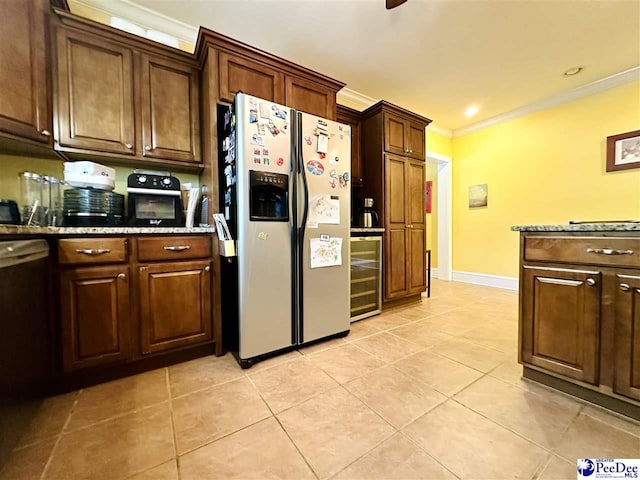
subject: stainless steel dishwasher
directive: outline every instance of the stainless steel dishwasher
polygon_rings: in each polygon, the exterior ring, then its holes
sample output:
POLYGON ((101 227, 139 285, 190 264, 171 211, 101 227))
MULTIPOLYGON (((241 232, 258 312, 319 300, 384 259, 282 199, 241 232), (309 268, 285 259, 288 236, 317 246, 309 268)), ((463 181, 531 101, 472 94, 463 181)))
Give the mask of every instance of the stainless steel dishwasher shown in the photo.
POLYGON ((51 335, 48 308, 49 297, 48 262, 49 247, 45 240, 19 240, 0 243, 0 468, 29 423, 49 385, 51 378, 51 335))

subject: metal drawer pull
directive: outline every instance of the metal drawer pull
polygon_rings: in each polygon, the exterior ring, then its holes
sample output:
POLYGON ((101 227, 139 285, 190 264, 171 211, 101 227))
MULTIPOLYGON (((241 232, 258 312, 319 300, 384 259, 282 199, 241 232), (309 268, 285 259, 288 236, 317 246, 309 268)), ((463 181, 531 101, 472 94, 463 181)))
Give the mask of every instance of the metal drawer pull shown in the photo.
POLYGON ((619 286, 620 290, 625 292, 630 290, 630 286, 628 284, 622 283, 619 286))
POLYGON ((121 273, 117 275, 117 278, 122 279, 126 278, 126 275, 123 273, 121 273))
POLYGON ((594 286, 596 285, 596 281, 592 278, 588 278, 586 281, 586 284, 589 286, 594 286))
POLYGON ((602 249, 592 248, 587 248, 586 251, 588 253, 593 253, 607 255, 631 255, 635 252, 632 250, 618 250, 606 248, 602 249))
POLYGON ((209 272, 210 270, 210 266, 206 266, 204 269, 204 271, 209 272))
POLYGON ((190 249, 192 247, 187 245, 186 245, 183 245, 179 246, 168 246, 162 247, 166 250, 169 251, 178 252, 190 249))
POLYGON ((76 253, 89 255, 94 256, 110 253, 110 249, 76 249, 76 253))

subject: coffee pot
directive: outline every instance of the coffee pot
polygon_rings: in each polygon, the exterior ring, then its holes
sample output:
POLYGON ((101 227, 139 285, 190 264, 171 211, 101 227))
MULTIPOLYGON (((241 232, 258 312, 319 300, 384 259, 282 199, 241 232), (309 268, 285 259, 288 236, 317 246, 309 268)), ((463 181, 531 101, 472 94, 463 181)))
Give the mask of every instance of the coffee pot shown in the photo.
POLYGON ((359 225, 362 227, 369 228, 377 226, 378 222, 378 215, 373 209, 374 199, 369 197, 365 197, 361 199, 361 204, 359 218, 359 225))

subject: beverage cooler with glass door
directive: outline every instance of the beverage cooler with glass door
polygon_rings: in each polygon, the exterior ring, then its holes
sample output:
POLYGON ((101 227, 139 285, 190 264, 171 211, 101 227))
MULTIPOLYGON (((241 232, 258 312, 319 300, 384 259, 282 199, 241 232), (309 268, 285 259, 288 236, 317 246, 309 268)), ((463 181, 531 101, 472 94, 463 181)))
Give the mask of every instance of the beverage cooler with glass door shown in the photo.
POLYGON ((381 312, 382 298, 382 236, 351 236, 351 243, 351 323, 377 314, 381 312))

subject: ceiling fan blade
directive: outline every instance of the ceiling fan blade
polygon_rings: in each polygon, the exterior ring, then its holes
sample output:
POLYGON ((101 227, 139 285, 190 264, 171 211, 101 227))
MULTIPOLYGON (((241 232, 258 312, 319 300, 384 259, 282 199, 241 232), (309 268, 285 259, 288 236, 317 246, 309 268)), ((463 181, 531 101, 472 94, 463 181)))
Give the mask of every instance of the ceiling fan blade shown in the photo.
POLYGON ((386 0, 386 9, 391 9, 399 6, 406 2, 408 0, 386 0))

